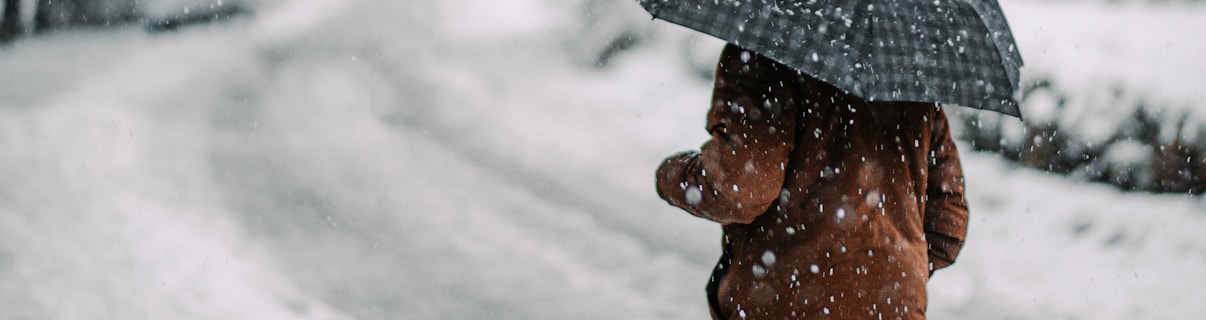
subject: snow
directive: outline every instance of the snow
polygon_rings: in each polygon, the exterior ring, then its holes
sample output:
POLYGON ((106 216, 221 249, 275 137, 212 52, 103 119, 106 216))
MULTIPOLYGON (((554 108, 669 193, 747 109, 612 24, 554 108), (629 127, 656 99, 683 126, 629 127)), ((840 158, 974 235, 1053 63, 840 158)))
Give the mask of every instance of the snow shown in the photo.
MULTIPOLYGON (((665 205, 654 193, 652 171, 664 156, 702 144, 710 81, 699 70, 722 44, 661 22, 642 21, 637 29, 595 20, 609 32, 636 34, 642 43, 615 56, 606 68, 596 68, 573 30, 591 29, 571 18, 587 1, 515 0, 482 5, 468 0, 448 0, 435 4, 382 1, 280 1, 247 19, 150 36, 137 26, 107 30, 83 30, 26 39, 0 51, 0 222, 0 309, 4 318, 67 319, 350 319, 373 318, 422 319, 707 319, 704 285, 719 253, 719 227, 665 205)), ((1206 237, 1206 203, 1195 197, 1127 193, 1021 168, 962 145, 973 221, 964 255, 930 282, 930 316, 936 319, 1184 319, 1206 317, 1206 237)), ((1117 21, 1132 19, 1157 23, 1105 30, 1136 41, 1158 27, 1164 11, 1100 9, 1093 3, 1045 4, 1026 2, 1007 9, 1016 30, 1031 30, 1048 7, 1075 20, 1106 11, 1117 21)), ((1150 84, 1152 96, 1180 100, 1177 82, 1193 80, 1193 66, 1154 73, 1120 73, 1150 84)), ((1044 32, 1018 36, 1029 65, 1057 70, 1082 67, 1043 56, 1044 32)), ((626 19, 643 15, 635 2, 605 6, 598 3, 626 19)), ((609 41, 607 34, 591 34, 589 41, 609 41)), ((773 265, 776 256, 768 251, 762 262, 773 265)))
MULTIPOLYGON (((1021 108, 1031 122, 1041 123, 1054 119, 1067 134, 1083 138, 1086 142, 1099 144, 1136 113, 1138 108, 1147 108, 1149 113, 1164 115, 1166 127, 1177 128, 1176 121, 1189 120, 1189 129, 1198 129, 1206 118, 1206 111, 1200 101, 1201 88, 1206 86, 1206 41, 1196 38, 1193 31, 1206 28, 1206 7, 1201 3, 1177 2, 1161 5, 1145 3, 1115 3, 1091 1, 1050 2, 1014 1, 1001 4, 1008 18, 1026 63, 1024 82, 1049 81, 1052 88, 1067 95, 1058 112, 1054 112, 1051 98, 1032 99, 1021 108)), ((1181 141, 1196 141, 1198 132, 1188 130, 1181 141)))
POLYGON ((972 214, 967 247, 951 270, 941 270, 931 282, 930 310, 951 318, 980 319, 1047 318, 1061 319, 1078 318, 1120 319, 1124 318, 1175 319, 1198 318, 1206 311, 1200 304, 1206 293, 1200 287, 1204 274, 1197 270, 1206 259, 1206 245, 1198 231, 1206 224, 1202 201, 1183 197, 1117 193, 1104 185, 1069 185, 1069 181, 1032 171, 1010 168, 988 155, 972 153, 964 157, 972 214))
POLYGON ((1107 163, 1128 166, 1138 165, 1149 162, 1152 156, 1153 151, 1146 145, 1132 141, 1121 141, 1110 146, 1102 157, 1107 163))

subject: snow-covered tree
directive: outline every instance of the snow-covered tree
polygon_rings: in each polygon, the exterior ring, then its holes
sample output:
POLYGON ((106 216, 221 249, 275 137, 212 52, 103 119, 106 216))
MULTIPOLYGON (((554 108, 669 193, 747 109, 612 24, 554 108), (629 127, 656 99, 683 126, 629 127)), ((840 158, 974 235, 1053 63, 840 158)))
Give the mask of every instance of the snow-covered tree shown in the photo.
POLYGON ((3 16, 0 16, 0 43, 2 43, 10 41, 19 35, 21 31, 21 21, 20 8, 21 0, 5 0, 3 8, 3 16))

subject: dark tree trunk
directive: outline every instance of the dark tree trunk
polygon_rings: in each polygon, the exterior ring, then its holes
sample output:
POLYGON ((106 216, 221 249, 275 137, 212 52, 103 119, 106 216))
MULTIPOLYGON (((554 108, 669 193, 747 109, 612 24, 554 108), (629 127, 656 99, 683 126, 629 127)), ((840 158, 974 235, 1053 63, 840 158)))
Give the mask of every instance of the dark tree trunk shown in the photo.
POLYGON ((62 9, 64 5, 64 1, 42 0, 37 0, 35 13, 34 26, 34 31, 39 32, 48 31, 64 24, 66 20, 62 9))
POLYGON ((0 19, 0 43, 10 42, 22 33, 21 27, 20 10, 20 0, 5 0, 4 5, 4 13, 2 19, 0 19))

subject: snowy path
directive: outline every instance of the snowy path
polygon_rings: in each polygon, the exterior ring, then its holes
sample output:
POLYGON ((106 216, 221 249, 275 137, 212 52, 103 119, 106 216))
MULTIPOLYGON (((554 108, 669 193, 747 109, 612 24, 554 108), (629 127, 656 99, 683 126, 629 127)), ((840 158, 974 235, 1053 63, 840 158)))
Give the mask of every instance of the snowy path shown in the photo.
MULTIPOLYGON (((719 228, 665 206, 652 191, 652 171, 662 156, 703 142, 702 119, 709 85, 678 66, 672 44, 641 46, 605 70, 575 68, 556 41, 526 35, 557 19, 534 19, 535 26, 493 20, 491 34, 467 26, 419 28, 424 19, 398 19, 385 13, 424 9, 414 5, 327 2, 286 7, 259 20, 188 31, 172 37, 152 37, 133 29, 104 34, 112 41, 86 41, 98 35, 75 33, 34 40, 0 54, 0 82, 6 86, 0 110, 0 272, 0 318, 29 319, 157 318, 342 319, 706 319, 703 286, 717 253, 719 228), (94 62, 57 66, 53 61, 79 61, 80 52, 91 52, 94 62), (50 69, 56 76, 25 80, 50 69)), ((974 221, 964 257, 932 281, 931 316, 936 319, 1184 319, 1205 317, 1206 249, 1206 205, 1198 198, 1128 194, 1015 168, 989 155, 969 154, 965 158, 974 221)), ((515 6, 539 4, 540 0, 514 2, 515 6)))

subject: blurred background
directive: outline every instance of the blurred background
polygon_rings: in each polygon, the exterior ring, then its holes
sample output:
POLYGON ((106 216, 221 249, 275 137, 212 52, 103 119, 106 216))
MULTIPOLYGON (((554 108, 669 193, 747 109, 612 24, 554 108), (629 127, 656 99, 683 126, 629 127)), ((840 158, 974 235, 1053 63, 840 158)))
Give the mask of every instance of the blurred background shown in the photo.
MULTIPOLYGON (((0 319, 707 319, 704 285, 719 254, 720 227, 669 207, 654 193, 652 172, 664 156, 702 144, 713 69, 723 42, 650 17, 632 0, 451 0, 429 1, 319 0, 4 0, 0 34, 0 319)), ((1002 0, 1023 56, 1024 120, 954 107, 972 215, 968 242, 957 264, 936 274, 930 285, 929 316, 934 319, 1201 319, 1206 313, 1206 165, 1206 45, 1206 0, 1002 0)))

